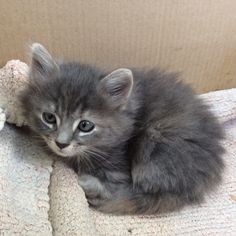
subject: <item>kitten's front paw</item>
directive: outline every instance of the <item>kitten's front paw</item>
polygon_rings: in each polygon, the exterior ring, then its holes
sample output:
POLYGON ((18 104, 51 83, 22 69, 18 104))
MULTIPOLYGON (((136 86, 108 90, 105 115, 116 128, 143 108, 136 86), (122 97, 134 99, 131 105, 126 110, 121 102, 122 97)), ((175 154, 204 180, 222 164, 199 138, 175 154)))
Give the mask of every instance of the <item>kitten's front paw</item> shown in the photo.
POLYGON ((79 184, 83 189, 87 198, 93 198, 97 197, 100 193, 100 181, 96 178, 90 175, 81 175, 83 176, 79 176, 78 181, 79 184))
POLYGON ((98 209, 104 205, 105 201, 105 200, 99 197, 95 197, 97 198, 87 198, 87 202, 89 203, 89 206, 95 209, 98 209))
POLYGON ((0 110, 0 132, 2 130, 6 121, 6 116, 3 109, 1 107, 0 110))
POLYGON ((93 176, 89 175, 81 175, 80 177, 79 175, 78 182, 79 184, 83 189, 87 198, 91 199, 96 198, 103 198, 103 199, 108 197, 109 195, 108 191, 105 188, 99 179, 93 176))

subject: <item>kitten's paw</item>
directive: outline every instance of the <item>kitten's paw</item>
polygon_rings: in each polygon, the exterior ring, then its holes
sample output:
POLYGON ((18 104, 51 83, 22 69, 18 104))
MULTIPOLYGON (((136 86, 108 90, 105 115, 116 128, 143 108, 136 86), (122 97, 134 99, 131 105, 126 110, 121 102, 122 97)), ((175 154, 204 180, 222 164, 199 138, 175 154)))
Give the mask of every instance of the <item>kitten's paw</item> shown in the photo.
POLYGON ((79 184, 83 189, 87 198, 90 198, 105 197, 106 193, 107 192, 102 184, 99 179, 93 176, 89 175, 82 175, 78 177, 78 182, 79 184))
POLYGON ((0 132, 2 130, 6 121, 6 116, 3 109, 1 107, 0 110, 0 132))
POLYGON ((105 201, 104 199, 98 197, 96 198, 87 198, 88 203, 90 207, 97 209, 103 206, 105 201))

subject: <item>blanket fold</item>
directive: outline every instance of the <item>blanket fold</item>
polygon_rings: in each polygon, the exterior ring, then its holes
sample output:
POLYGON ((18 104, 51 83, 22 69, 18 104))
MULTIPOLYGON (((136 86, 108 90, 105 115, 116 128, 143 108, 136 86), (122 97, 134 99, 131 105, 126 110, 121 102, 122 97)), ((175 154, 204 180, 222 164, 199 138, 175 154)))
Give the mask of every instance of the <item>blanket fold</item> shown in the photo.
POLYGON ((30 235, 34 236, 41 235, 52 235, 52 227, 48 217, 49 205, 48 187, 50 182, 50 174, 52 170, 52 160, 43 153, 41 148, 36 144, 25 134, 24 134, 14 127, 10 126, 6 126, 0 133, 0 235, 16 235, 23 236, 30 235))

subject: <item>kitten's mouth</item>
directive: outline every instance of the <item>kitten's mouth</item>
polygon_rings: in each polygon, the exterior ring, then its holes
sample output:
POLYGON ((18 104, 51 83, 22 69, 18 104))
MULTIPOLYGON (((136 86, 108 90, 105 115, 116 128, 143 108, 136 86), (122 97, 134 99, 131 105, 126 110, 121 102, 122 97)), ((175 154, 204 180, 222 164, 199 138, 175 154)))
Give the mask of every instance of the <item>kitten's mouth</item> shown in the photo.
POLYGON ((67 150, 61 149, 58 148, 57 150, 53 149, 52 149, 57 155, 65 157, 69 157, 72 155, 70 155, 65 151, 67 150))
POLYGON ((54 148, 51 147, 52 150, 58 155, 64 157, 71 157, 75 156, 75 152, 71 149, 73 148, 69 146, 67 147, 62 149, 55 147, 57 148, 52 147, 54 148))
POLYGON ((75 156, 75 154, 73 150, 73 145, 70 145, 65 148, 62 149, 58 147, 54 141, 50 139, 48 139, 44 137, 44 139, 46 142, 48 146, 51 150, 52 151, 58 155, 64 157, 70 157, 75 156))

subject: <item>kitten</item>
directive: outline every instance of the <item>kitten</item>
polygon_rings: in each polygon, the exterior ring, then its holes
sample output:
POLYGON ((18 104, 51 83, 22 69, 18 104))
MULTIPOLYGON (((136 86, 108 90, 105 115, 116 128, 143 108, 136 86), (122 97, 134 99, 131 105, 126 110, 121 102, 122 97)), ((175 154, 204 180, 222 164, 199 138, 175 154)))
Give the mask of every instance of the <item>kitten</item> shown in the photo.
POLYGON ((161 72, 157 70, 118 69, 112 72, 108 73, 89 65, 74 63, 58 64, 41 44, 34 43, 32 47, 32 59, 29 77, 29 85, 21 96, 22 106, 31 128, 44 139, 53 152, 71 162, 78 174, 79 183, 84 190, 90 205, 98 210, 108 213, 121 214, 151 214, 176 210, 188 204, 199 203, 207 192, 219 183, 224 164, 221 157, 223 152, 220 142, 223 137, 223 133, 217 121, 206 106, 193 92, 188 86, 177 80, 175 75, 161 72))

